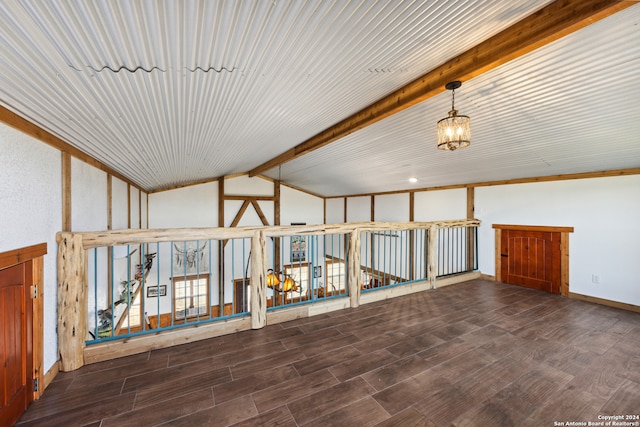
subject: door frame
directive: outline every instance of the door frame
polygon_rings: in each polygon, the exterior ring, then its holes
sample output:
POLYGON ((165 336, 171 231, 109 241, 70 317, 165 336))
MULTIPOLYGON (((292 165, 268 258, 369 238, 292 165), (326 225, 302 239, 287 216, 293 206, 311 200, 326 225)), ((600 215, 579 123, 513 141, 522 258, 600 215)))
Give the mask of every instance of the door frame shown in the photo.
POLYGON ((30 293, 33 310, 32 339, 33 349, 33 358, 31 378, 38 380, 38 391, 34 389, 32 401, 38 399, 42 394, 46 385, 45 382, 45 375, 43 363, 44 345, 43 321, 44 269, 44 255, 47 254, 47 243, 39 244, 6 252, 0 253, 0 270, 31 261, 32 261, 32 273, 33 285, 30 293))
POLYGON ((545 226, 523 225, 501 224, 493 224, 492 226, 495 230, 495 277, 497 281, 502 281, 501 273, 502 265, 502 259, 501 255, 502 251, 502 230, 519 231, 526 231, 549 232, 560 233, 560 295, 565 296, 569 296, 569 233, 574 231, 574 227, 564 226, 545 226))

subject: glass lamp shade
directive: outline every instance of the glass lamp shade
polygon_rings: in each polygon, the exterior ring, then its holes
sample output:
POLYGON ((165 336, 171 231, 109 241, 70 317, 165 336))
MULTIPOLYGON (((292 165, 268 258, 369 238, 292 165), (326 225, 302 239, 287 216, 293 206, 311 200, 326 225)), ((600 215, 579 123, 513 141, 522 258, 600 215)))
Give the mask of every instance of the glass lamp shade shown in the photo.
POLYGON ((282 291, 285 292, 293 291, 297 290, 297 286, 295 281, 289 276, 286 276, 282 287, 282 291))
POLYGON ((470 145, 470 117, 463 115, 458 115, 456 110, 451 110, 448 117, 442 119, 437 123, 438 129, 438 149, 452 151, 457 149, 466 147, 470 145))
POLYGON ((267 281, 267 286, 271 288, 278 286, 281 282, 277 275, 270 269, 268 272, 266 279, 267 281))

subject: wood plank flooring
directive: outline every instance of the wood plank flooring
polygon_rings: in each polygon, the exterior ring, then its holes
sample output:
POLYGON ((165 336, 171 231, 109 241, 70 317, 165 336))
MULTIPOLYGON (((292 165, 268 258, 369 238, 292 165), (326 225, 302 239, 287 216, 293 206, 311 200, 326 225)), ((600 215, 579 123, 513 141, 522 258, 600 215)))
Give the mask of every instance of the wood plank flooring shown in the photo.
POLYGON ((276 325, 86 366, 74 372, 59 374, 39 401, 34 402, 16 425, 21 426, 355 426, 554 426, 554 422, 580 421, 597 423, 599 415, 640 414, 640 314, 634 313, 495 282, 475 280, 453 286, 276 325))

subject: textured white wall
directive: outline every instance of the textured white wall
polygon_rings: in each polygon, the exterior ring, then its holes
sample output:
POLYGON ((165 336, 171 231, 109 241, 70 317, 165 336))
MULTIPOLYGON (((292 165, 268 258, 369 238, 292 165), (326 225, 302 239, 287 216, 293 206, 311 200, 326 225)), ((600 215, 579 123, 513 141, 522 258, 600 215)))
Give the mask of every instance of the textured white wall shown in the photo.
MULTIPOLYGON (((77 159, 71 158, 71 193, 72 231, 93 231, 106 230, 108 226, 107 173, 77 159)), ((89 324, 94 325, 95 311, 96 289, 105 289, 102 293, 98 292, 98 307, 107 307, 108 252, 106 248, 98 248, 88 251, 87 275, 89 288, 87 293, 89 312, 89 324)))
POLYGON ((132 186, 130 193, 130 200, 131 222, 131 229, 140 229, 140 191, 136 188, 132 186))
POLYGON ((72 208, 72 231, 91 231, 106 230, 108 225, 107 214, 108 205, 107 196, 107 173, 74 158, 72 158, 71 166, 72 208))
POLYGON ((375 196, 375 221, 405 222, 409 221, 409 193, 403 193, 397 194, 375 196))
POLYGON ((142 222, 142 228, 145 229, 149 226, 147 222, 148 216, 147 214, 148 210, 147 197, 147 193, 142 192, 141 202, 142 222))
POLYGON ((211 182, 172 190, 149 194, 149 228, 199 227, 218 227, 218 182, 211 182))
POLYGON ((466 189, 453 189, 449 190, 425 191, 415 193, 414 206, 415 210, 414 215, 414 220, 418 222, 445 220, 453 220, 466 218, 466 189))
POLYGON ((273 196, 274 192, 272 182, 258 177, 238 176, 238 177, 227 179, 225 181, 225 193, 228 195, 254 195, 273 196))
POLYGON ((338 224, 344 222, 344 198, 333 198, 326 200, 326 224, 338 224))
POLYGON ((359 197, 351 197, 347 199, 347 222, 367 222, 371 221, 371 196, 361 196, 359 197))
POLYGON ((114 230, 119 229, 124 229, 128 228, 128 194, 127 190, 128 184, 114 176, 112 179, 112 227, 114 230))
POLYGON ((44 367, 48 371, 57 360, 57 336, 56 332, 57 318, 57 246, 54 235, 61 229, 62 222, 61 155, 59 151, 1 123, 0 126, 0 253, 42 243, 47 243, 47 253, 44 263, 44 367))
POLYGON ((304 222, 307 224, 323 224, 323 199, 285 186, 281 186, 281 225, 288 225, 293 222, 304 222))
POLYGON ((576 229, 570 236, 570 291, 577 293, 636 305, 640 305, 640 225, 637 218, 640 211, 640 175, 539 183, 518 184, 492 187, 480 187, 475 190, 476 215, 482 222, 479 232, 479 267, 482 273, 495 275, 495 262, 494 258, 495 232, 492 228, 492 223, 510 224, 572 226, 576 229), (592 276, 598 276, 600 283, 593 283, 592 276))

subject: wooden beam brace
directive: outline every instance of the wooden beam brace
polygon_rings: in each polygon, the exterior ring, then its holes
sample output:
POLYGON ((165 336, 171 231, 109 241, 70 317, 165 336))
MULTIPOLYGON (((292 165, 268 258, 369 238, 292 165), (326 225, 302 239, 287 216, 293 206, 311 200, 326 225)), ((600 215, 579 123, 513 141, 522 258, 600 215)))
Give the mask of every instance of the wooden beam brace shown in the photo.
POLYGON ((230 226, 232 228, 237 226, 245 212, 250 204, 250 200, 245 200, 233 220, 230 226))
POLYGON ((466 81, 563 37, 637 3, 630 1, 608 0, 557 0, 515 24, 420 77, 331 127, 251 170, 248 176, 255 176, 327 145, 363 128, 436 95, 443 91, 446 83, 456 80, 466 81))
POLYGON ((260 219, 263 225, 268 226, 270 225, 267 218, 266 217, 259 205, 258 201, 256 200, 251 200, 251 203, 260 219))
MULTIPOLYGON (((237 227, 237 226, 245 212, 250 204, 250 200, 245 200, 233 220, 230 226, 232 228, 237 227)), ((225 239, 222 243, 222 247, 224 248, 229 240, 225 239)))
POLYGON ((254 196, 234 195, 225 195, 223 200, 239 200, 243 201, 247 200, 252 201, 274 201, 276 200, 276 196, 254 196))
POLYGON ((67 152, 64 151, 61 153, 62 157, 61 169, 62 177, 62 231, 70 232, 72 228, 72 184, 71 173, 72 175, 71 167, 72 169, 71 155, 67 152))

